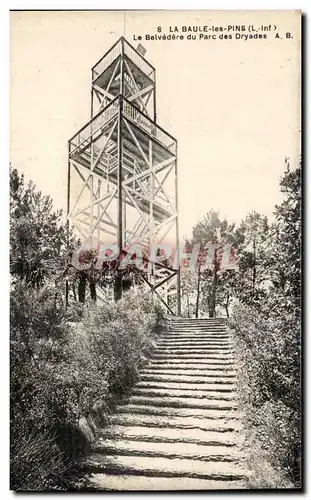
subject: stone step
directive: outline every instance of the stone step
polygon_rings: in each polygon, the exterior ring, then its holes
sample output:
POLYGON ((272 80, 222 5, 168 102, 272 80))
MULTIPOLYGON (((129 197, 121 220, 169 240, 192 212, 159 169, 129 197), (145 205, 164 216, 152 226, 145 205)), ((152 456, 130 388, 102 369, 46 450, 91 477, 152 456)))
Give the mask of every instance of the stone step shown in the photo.
POLYGON ((189 339, 189 340, 174 338, 176 339, 169 339, 161 338, 157 341, 157 345, 161 344, 166 345, 184 345, 188 347, 191 347, 196 345, 217 346, 231 346, 234 344, 228 339, 221 340, 207 339, 200 339, 202 340, 194 339, 189 339))
POLYGON ((173 322, 175 321, 168 323, 167 326, 169 328, 178 328, 183 327, 195 329, 196 328, 221 328, 228 329, 228 325, 227 323, 215 322, 199 322, 201 323, 195 322, 173 322))
POLYGON ((175 344, 179 345, 180 344, 185 344, 187 348, 191 348, 197 344, 201 345, 204 344, 204 346, 209 347, 219 344, 220 347, 227 346, 232 347, 233 343, 227 339, 221 341, 213 339, 193 339, 195 338, 185 340, 180 338, 170 339, 160 338, 157 340, 157 344, 164 343, 162 344, 167 345, 169 346, 175 344))
POLYGON ((173 335, 178 336, 176 335, 195 336, 212 336, 210 337, 217 336, 222 336, 226 335, 229 336, 229 334, 228 330, 222 329, 208 329, 202 330, 196 329, 190 330, 192 329, 171 329, 167 331, 162 333, 162 335, 173 335))
POLYGON ((93 472, 103 472, 118 475, 140 475, 152 477, 184 477, 225 481, 236 480, 244 480, 246 477, 246 471, 240 466, 233 463, 223 462, 202 462, 198 460, 160 458, 156 457, 117 456, 102 456, 97 461, 96 459, 88 461, 88 468, 93 472))
POLYGON ((228 321, 226 318, 197 318, 177 317, 172 317, 167 320, 171 323, 178 323, 178 324, 183 323, 192 324, 190 325, 199 324, 212 324, 214 323, 227 325, 228 321))
POLYGON ((124 474, 121 476, 98 473, 91 476, 91 481, 98 490, 113 491, 170 491, 219 490, 233 490, 243 488, 243 481, 228 481, 212 480, 196 479, 184 477, 173 477, 169 478, 160 476, 156 477, 152 477, 137 475, 126 475, 124 474))
POLYGON ((159 349, 172 350, 177 349, 175 350, 195 351, 199 350, 210 351, 228 351, 233 349, 233 344, 228 344, 216 345, 212 343, 197 342, 190 344, 186 344, 183 342, 177 343, 175 342, 170 344, 161 342, 156 342, 156 348, 159 349))
POLYGON ((190 341, 186 342, 182 341, 176 341, 167 342, 159 340, 156 344, 157 347, 161 345, 162 345, 162 348, 174 348, 176 345, 176 348, 182 348, 184 344, 185 345, 184 349, 189 349, 194 350, 198 348, 213 349, 231 349, 233 345, 232 343, 223 343, 219 345, 214 345, 218 343, 212 342, 206 342, 202 340, 196 341, 190 341))
POLYGON ((153 354, 152 359, 156 360, 157 359, 168 359, 166 360, 175 359, 181 359, 202 360, 219 361, 231 363, 233 362, 233 357, 231 356, 226 355, 204 354, 174 354, 170 353, 168 354, 157 353, 153 354))
POLYGON ((189 353, 193 350, 203 349, 207 351, 218 351, 222 352, 227 351, 234 351, 234 347, 232 343, 221 344, 217 344, 211 343, 209 344, 201 342, 191 343, 186 344, 183 342, 174 342, 170 343, 158 342, 154 345, 157 349, 176 350, 187 350, 189 353))
POLYGON ((174 344, 184 344, 190 347, 196 344, 212 345, 229 345, 229 346, 233 345, 233 344, 230 338, 213 339, 209 337, 207 338, 197 337, 199 338, 179 337, 158 337, 157 343, 161 343, 169 345, 174 344))
POLYGON ((204 377, 196 375, 197 376, 192 376, 184 373, 180 374, 176 374, 154 373, 141 373, 139 376, 138 382, 176 382, 182 384, 200 385, 203 384, 208 385, 212 384, 223 385, 235 385, 236 380, 235 378, 221 377, 214 377, 208 376, 204 377))
POLYGON ((201 322, 193 321, 192 319, 189 321, 170 321, 166 323, 167 328, 168 327, 172 327, 177 326, 177 327, 182 326, 187 326, 191 328, 198 328, 215 327, 213 326, 219 327, 228 328, 228 322, 221 322, 215 321, 205 322, 201 322))
POLYGON ((175 329, 177 330, 169 330, 165 332, 162 333, 162 336, 187 336, 191 337, 198 336, 208 336, 212 337, 223 336, 230 336, 230 334, 225 330, 188 330, 190 329, 179 330, 175 329))
POLYGON ((190 324, 190 325, 185 324, 181 324, 175 323, 177 324, 173 324, 169 325, 168 329, 169 331, 173 330, 179 330, 200 331, 229 331, 228 326, 224 325, 217 324, 203 325, 194 325, 190 324))
POLYGON ((204 362, 200 363, 180 363, 176 361, 176 363, 170 362, 172 363, 162 362, 158 361, 150 361, 144 368, 153 369, 155 368, 159 370, 163 369, 166 370, 184 370, 188 371, 193 370, 205 370, 212 371, 218 374, 218 372, 229 372, 233 370, 232 366, 227 365, 221 366, 223 365, 212 365, 204 362))
POLYGON ((149 371, 162 373, 167 371, 173 374, 177 374, 177 371, 181 371, 183 373, 196 374, 209 374, 212 376, 219 376, 226 375, 231 376, 235 375, 236 371, 232 366, 216 367, 212 366, 207 363, 203 365, 193 365, 190 363, 184 366, 176 364, 176 365, 171 364, 167 363, 165 364, 157 363, 156 361, 146 364, 143 369, 144 372, 149 371))
POLYGON ((227 333, 229 332, 201 332, 195 331, 191 332, 187 330, 188 331, 170 331, 166 333, 159 335, 159 337, 164 338, 168 337, 179 338, 203 338, 209 338, 213 339, 218 338, 233 338, 227 333))
POLYGON ((200 354, 201 353, 227 354, 232 353, 233 350, 232 347, 224 346, 219 347, 209 346, 185 346, 187 347, 181 346, 162 346, 158 344, 156 346, 156 352, 171 353, 187 353, 191 354, 196 353, 200 354))
POLYGON ((135 456, 139 457, 143 456, 148 457, 161 457, 175 459, 193 459, 208 462, 213 461, 236 462, 241 458, 239 452, 226 446, 210 446, 187 442, 187 446, 179 442, 154 442, 136 441, 120 439, 105 439, 98 443, 93 447, 93 451, 98 454, 111 455, 135 456))
POLYGON ((212 317, 214 318, 204 317, 195 318, 191 317, 191 318, 184 316, 170 316, 172 317, 167 317, 168 321, 175 322, 188 322, 193 323, 193 324, 197 322, 200 323, 210 323, 214 322, 227 324, 228 320, 226 317, 212 317))
POLYGON ((228 327, 227 323, 221 322, 212 322, 214 321, 208 322, 200 322, 186 321, 180 322, 182 321, 175 321, 177 322, 172 321, 168 326, 173 328, 175 327, 180 328, 178 327, 197 328, 214 328, 212 327, 221 328, 228 328, 228 327))
POLYGON ((219 410, 223 409, 228 410, 235 410, 238 406, 232 401, 227 401, 211 399, 212 400, 207 399, 203 400, 195 398, 184 398, 180 397, 176 398, 151 396, 147 397, 143 396, 130 396, 127 400, 128 403, 138 405, 140 404, 145 405, 150 405, 158 407, 189 408, 213 410, 219 410))
POLYGON ((228 366, 234 366, 233 362, 228 363, 226 359, 224 362, 217 360, 214 363, 212 359, 207 359, 207 360, 200 358, 191 358, 188 360, 185 358, 181 358, 173 356, 172 361, 168 361, 169 355, 166 355, 166 357, 162 359, 154 358, 149 359, 147 364, 149 365, 154 364, 166 366, 170 363, 175 367, 182 366, 186 366, 186 367, 190 366, 197 369, 204 369, 204 367, 208 367, 212 370, 216 365, 216 371, 221 367, 228 370, 228 366))
POLYGON ((196 335, 209 336, 213 337, 218 335, 221 337, 224 335, 231 336, 231 333, 226 329, 220 329, 208 330, 210 329, 200 330, 198 329, 192 330, 188 328, 181 329, 173 328, 169 329, 171 330, 166 330, 159 333, 159 335, 163 336, 168 335, 187 335, 190 337, 196 335))
POLYGON ((228 331, 230 331, 228 325, 224 324, 186 324, 172 323, 168 325, 166 325, 165 331, 170 330, 186 329, 195 330, 201 330, 216 329, 220 329, 228 331))
POLYGON ((227 335, 213 335, 191 334, 193 335, 185 334, 173 334, 167 335, 169 334, 165 335, 158 335, 158 339, 160 340, 179 341, 212 341, 216 342, 219 341, 232 341, 231 337, 227 335))
POLYGON ((191 320, 177 321, 173 320, 168 323, 169 325, 170 326, 179 325, 177 326, 184 325, 192 327, 200 327, 217 326, 228 327, 228 323, 224 321, 217 321, 213 320, 207 321, 197 321, 193 319, 189 319, 191 320))
POLYGON ((210 384, 208 383, 215 384, 235 384, 235 379, 230 378, 226 377, 216 377, 208 376, 204 377, 194 376, 184 374, 180 375, 172 375, 145 373, 140 373, 139 377, 139 381, 160 381, 175 382, 195 384, 210 384))
POLYGON ((153 375, 157 374, 162 375, 167 375, 182 376, 186 375, 188 377, 192 376, 199 377, 212 377, 231 378, 235 378, 236 374, 234 370, 229 371, 229 370, 223 371, 225 370, 214 371, 216 370, 201 369, 197 368, 197 369, 188 370, 176 368, 171 369, 162 367, 156 367, 148 365, 146 368, 140 371, 140 375, 143 376, 147 374, 153 375))
POLYGON ((100 441, 103 442, 107 439, 117 439, 148 442, 155 443, 194 443, 209 446, 220 446, 227 447, 227 453, 229 453, 230 449, 240 443, 238 433, 234 432, 218 432, 217 429, 211 432, 202 430, 194 429, 159 428, 142 426, 129 426, 111 425, 100 431, 100 441))
POLYGON ((201 329, 195 328, 197 329, 183 328, 172 328, 168 330, 164 330, 158 334, 163 335, 178 335, 176 334, 185 335, 209 335, 213 336, 214 335, 231 335, 231 332, 227 329, 213 328, 215 329, 201 329))
POLYGON ((145 405, 141 404, 131 404, 130 403, 121 405, 116 408, 116 413, 125 413, 153 415, 175 416, 182 417, 193 417, 205 420, 206 419, 230 419, 230 420, 239 418, 239 413, 235 410, 216 409, 192 408, 186 408, 167 407, 153 406, 150 404, 145 405))
POLYGON ((172 328, 177 327, 177 328, 181 327, 198 328, 211 328, 215 327, 220 328, 228 328, 228 324, 224 322, 218 322, 214 321, 208 322, 198 322, 186 321, 180 322, 182 321, 175 321, 177 322, 171 321, 167 326, 172 328))
POLYGON ((205 367, 211 370, 220 370, 218 369, 230 370, 234 363, 219 363, 201 360, 196 360, 194 359, 189 362, 189 360, 176 358, 170 361, 158 359, 151 359, 146 366, 155 365, 168 367, 169 365, 173 367, 178 367, 182 368, 183 367, 190 368, 194 367, 198 368, 205 367))
POLYGON ((221 332, 228 333, 229 330, 225 327, 214 326, 206 327, 193 327, 181 326, 175 325, 177 326, 173 326, 166 331, 171 332, 221 332))
POLYGON ((226 326, 228 325, 228 321, 224 318, 181 318, 173 317, 168 320, 169 325, 170 324, 189 324, 190 326, 197 325, 222 325, 226 326))
POLYGON ((216 355, 223 356, 232 357, 234 351, 230 348, 223 349, 205 348, 177 348, 173 347, 169 348, 160 348, 156 346, 153 352, 157 355, 159 354, 170 355, 170 354, 175 355, 181 354, 182 355, 193 355, 197 354, 202 355, 216 355))
POLYGON ((167 397, 174 398, 176 397, 206 399, 211 400, 217 399, 216 400, 232 401, 235 397, 235 393, 233 391, 230 393, 222 393, 220 392, 192 390, 187 391, 180 389, 166 389, 144 388, 134 388, 131 395, 138 396, 146 396, 167 397))
POLYGON ((232 392, 236 390, 236 384, 218 384, 216 380, 216 382, 212 382, 204 383, 197 385, 194 383, 176 381, 166 380, 148 380, 142 380, 136 383, 135 388, 150 388, 179 389, 185 391, 194 391, 223 392, 232 392))
POLYGON ((215 357, 215 354, 213 357, 210 355, 187 355, 189 356, 184 355, 158 354, 153 356, 152 360, 156 362, 162 361, 166 363, 170 363, 177 360, 184 361, 192 363, 193 362, 197 363, 199 361, 203 362, 203 364, 208 364, 212 367, 216 366, 225 365, 229 367, 235 368, 234 360, 231 358, 220 356, 215 357))
POLYGON ((227 332, 219 332, 215 333, 207 332, 175 332, 172 331, 168 332, 163 332, 159 334, 159 338, 187 338, 191 339, 195 338, 200 337, 207 339, 213 339, 217 338, 224 339, 222 338, 232 339, 232 336, 227 332))
POLYGON ((160 354, 170 354, 175 355, 173 354, 184 355, 207 355, 211 356, 218 355, 226 357, 231 357, 232 359, 232 354, 233 350, 232 349, 228 350, 218 350, 202 348, 196 349, 192 348, 186 349, 185 348, 181 349, 176 348, 178 349, 171 348, 167 349, 159 348, 156 346, 154 350, 155 355, 160 354))
MULTIPOLYGON (((157 359, 158 356, 172 357, 179 356, 189 356, 190 361, 194 357, 192 356, 196 356, 200 359, 212 360, 213 359, 218 359, 233 361, 233 352, 229 351, 220 351, 200 350, 194 351, 188 350, 190 351, 184 350, 161 350, 155 349, 152 359, 157 359)), ((181 358, 184 359, 186 358, 181 358)))
POLYGON ((184 316, 171 316, 167 317, 168 321, 174 322, 188 322, 192 323, 199 322, 203 323, 206 322, 206 323, 213 322, 223 323, 227 324, 228 320, 228 318, 224 317, 211 317, 213 318, 205 317, 200 317, 196 318, 192 317, 191 318, 184 316))
POLYGON ((197 418, 184 416, 180 417, 176 416, 154 415, 125 413, 113 415, 110 418, 110 424, 129 426, 142 426, 160 428, 190 429, 214 432, 216 430, 219 432, 225 432, 238 431, 242 428, 240 422, 236 420, 224 419, 216 420, 218 419, 211 419, 205 418, 204 420, 197 418))

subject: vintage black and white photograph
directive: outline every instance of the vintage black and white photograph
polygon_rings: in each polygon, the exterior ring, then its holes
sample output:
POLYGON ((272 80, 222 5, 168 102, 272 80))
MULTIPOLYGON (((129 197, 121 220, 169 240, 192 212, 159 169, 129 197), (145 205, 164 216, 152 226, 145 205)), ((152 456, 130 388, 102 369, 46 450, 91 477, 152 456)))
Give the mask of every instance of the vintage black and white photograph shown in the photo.
POLYGON ((301 11, 290 10, 224 11, 138 10, 86 11, 11 10, 10 14, 10 489, 18 492, 179 491, 302 490, 301 411, 302 404, 301 371, 301 11))

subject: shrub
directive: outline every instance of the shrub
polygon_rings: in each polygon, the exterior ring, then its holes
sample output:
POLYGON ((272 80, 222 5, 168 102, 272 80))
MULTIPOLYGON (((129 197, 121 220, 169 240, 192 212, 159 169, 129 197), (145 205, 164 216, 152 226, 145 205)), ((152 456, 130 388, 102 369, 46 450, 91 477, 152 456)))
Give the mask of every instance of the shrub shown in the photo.
POLYGON ((265 453, 265 457, 274 468, 284 473, 291 482, 298 487, 300 483, 300 401, 299 326, 296 319, 289 314, 285 316, 276 316, 272 314, 268 317, 249 307, 238 305, 234 309, 232 318, 230 322, 236 333, 237 350, 240 361, 241 405, 244 411, 246 428, 250 428, 265 453))
POLYGON ((152 331, 162 322, 163 316, 160 307, 154 307, 149 297, 140 297, 129 290, 120 301, 112 304, 106 304, 99 307, 91 307, 85 315, 84 320, 79 325, 78 331, 84 330, 87 334, 92 352, 96 353, 98 375, 107 381, 110 394, 121 396, 131 387, 137 376, 137 369, 143 355, 149 353, 152 346, 152 331))
POLYGON ((55 478, 59 482, 65 470, 63 459, 63 454, 56 442, 55 436, 48 432, 39 432, 27 430, 25 433, 16 432, 13 427, 11 434, 11 489, 18 491, 41 491, 51 489, 55 483, 55 478))
POLYGON ((118 303, 74 307, 65 313, 62 304, 58 304, 51 290, 39 293, 20 284, 12 291, 11 298, 11 484, 13 489, 26 490, 41 490, 65 487, 63 473, 86 452, 89 444, 79 427, 80 417, 93 418, 102 425, 115 402, 126 393, 136 379, 138 366, 143 356, 149 353, 153 345, 153 331, 162 321, 164 316, 160 307, 154 305, 150 299, 127 292, 118 303))

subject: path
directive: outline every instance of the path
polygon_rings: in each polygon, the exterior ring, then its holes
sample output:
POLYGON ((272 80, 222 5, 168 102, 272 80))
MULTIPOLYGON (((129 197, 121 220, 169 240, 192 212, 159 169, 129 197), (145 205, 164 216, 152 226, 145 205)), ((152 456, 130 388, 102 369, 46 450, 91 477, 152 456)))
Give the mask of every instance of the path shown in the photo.
POLYGON ((119 406, 111 421, 111 425, 102 430, 89 463, 90 471, 89 477, 95 488, 110 490, 154 490, 237 489, 245 487, 247 475, 240 449, 242 440, 235 396, 235 381, 234 358, 230 336, 225 321, 220 319, 199 319, 173 318, 170 330, 161 334, 150 362, 141 370, 139 380, 134 387, 129 398, 119 406))

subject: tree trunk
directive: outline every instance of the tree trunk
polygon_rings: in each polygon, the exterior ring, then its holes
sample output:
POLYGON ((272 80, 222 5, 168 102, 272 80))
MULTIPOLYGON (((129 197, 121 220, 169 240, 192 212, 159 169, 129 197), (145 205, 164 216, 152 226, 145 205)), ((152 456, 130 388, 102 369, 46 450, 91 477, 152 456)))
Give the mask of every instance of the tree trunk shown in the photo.
POLYGON ((72 286, 73 292, 73 294, 75 302, 77 301, 76 291, 74 282, 72 286))
POLYGON ((93 279, 91 277, 89 281, 89 282, 91 298, 95 303, 97 298, 96 289, 96 285, 93 279))
POLYGON ((86 277, 85 273, 81 273, 79 277, 78 292, 78 296, 80 304, 85 302, 86 286, 86 277))
POLYGON ((209 317, 211 318, 215 317, 216 301, 217 282, 217 271, 215 268, 214 273, 212 287, 212 291, 211 295, 209 311, 209 317))
POLYGON ((199 266, 198 274, 197 291, 196 303, 195 318, 198 318, 199 305, 200 293, 200 289, 201 275, 200 268, 199 266))
POLYGON ((65 289, 65 308, 67 309, 69 305, 69 284, 67 279, 66 278, 65 289))
POLYGON ((122 295, 122 276, 118 274, 117 275, 114 282, 114 300, 117 301, 121 299, 122 295))
POLYGON ((229 300, 230 296, 228 292, 227 296, 227 300, 225 306, 225 307, 227 318, 229 318, 229 311, 228 306, 229 308, 229 300))
POLYGON ((210 297, 209 310, 209 318, 213 318, 214 316, 215 306, 214 302, 214 298, 213 291, 210 297))

